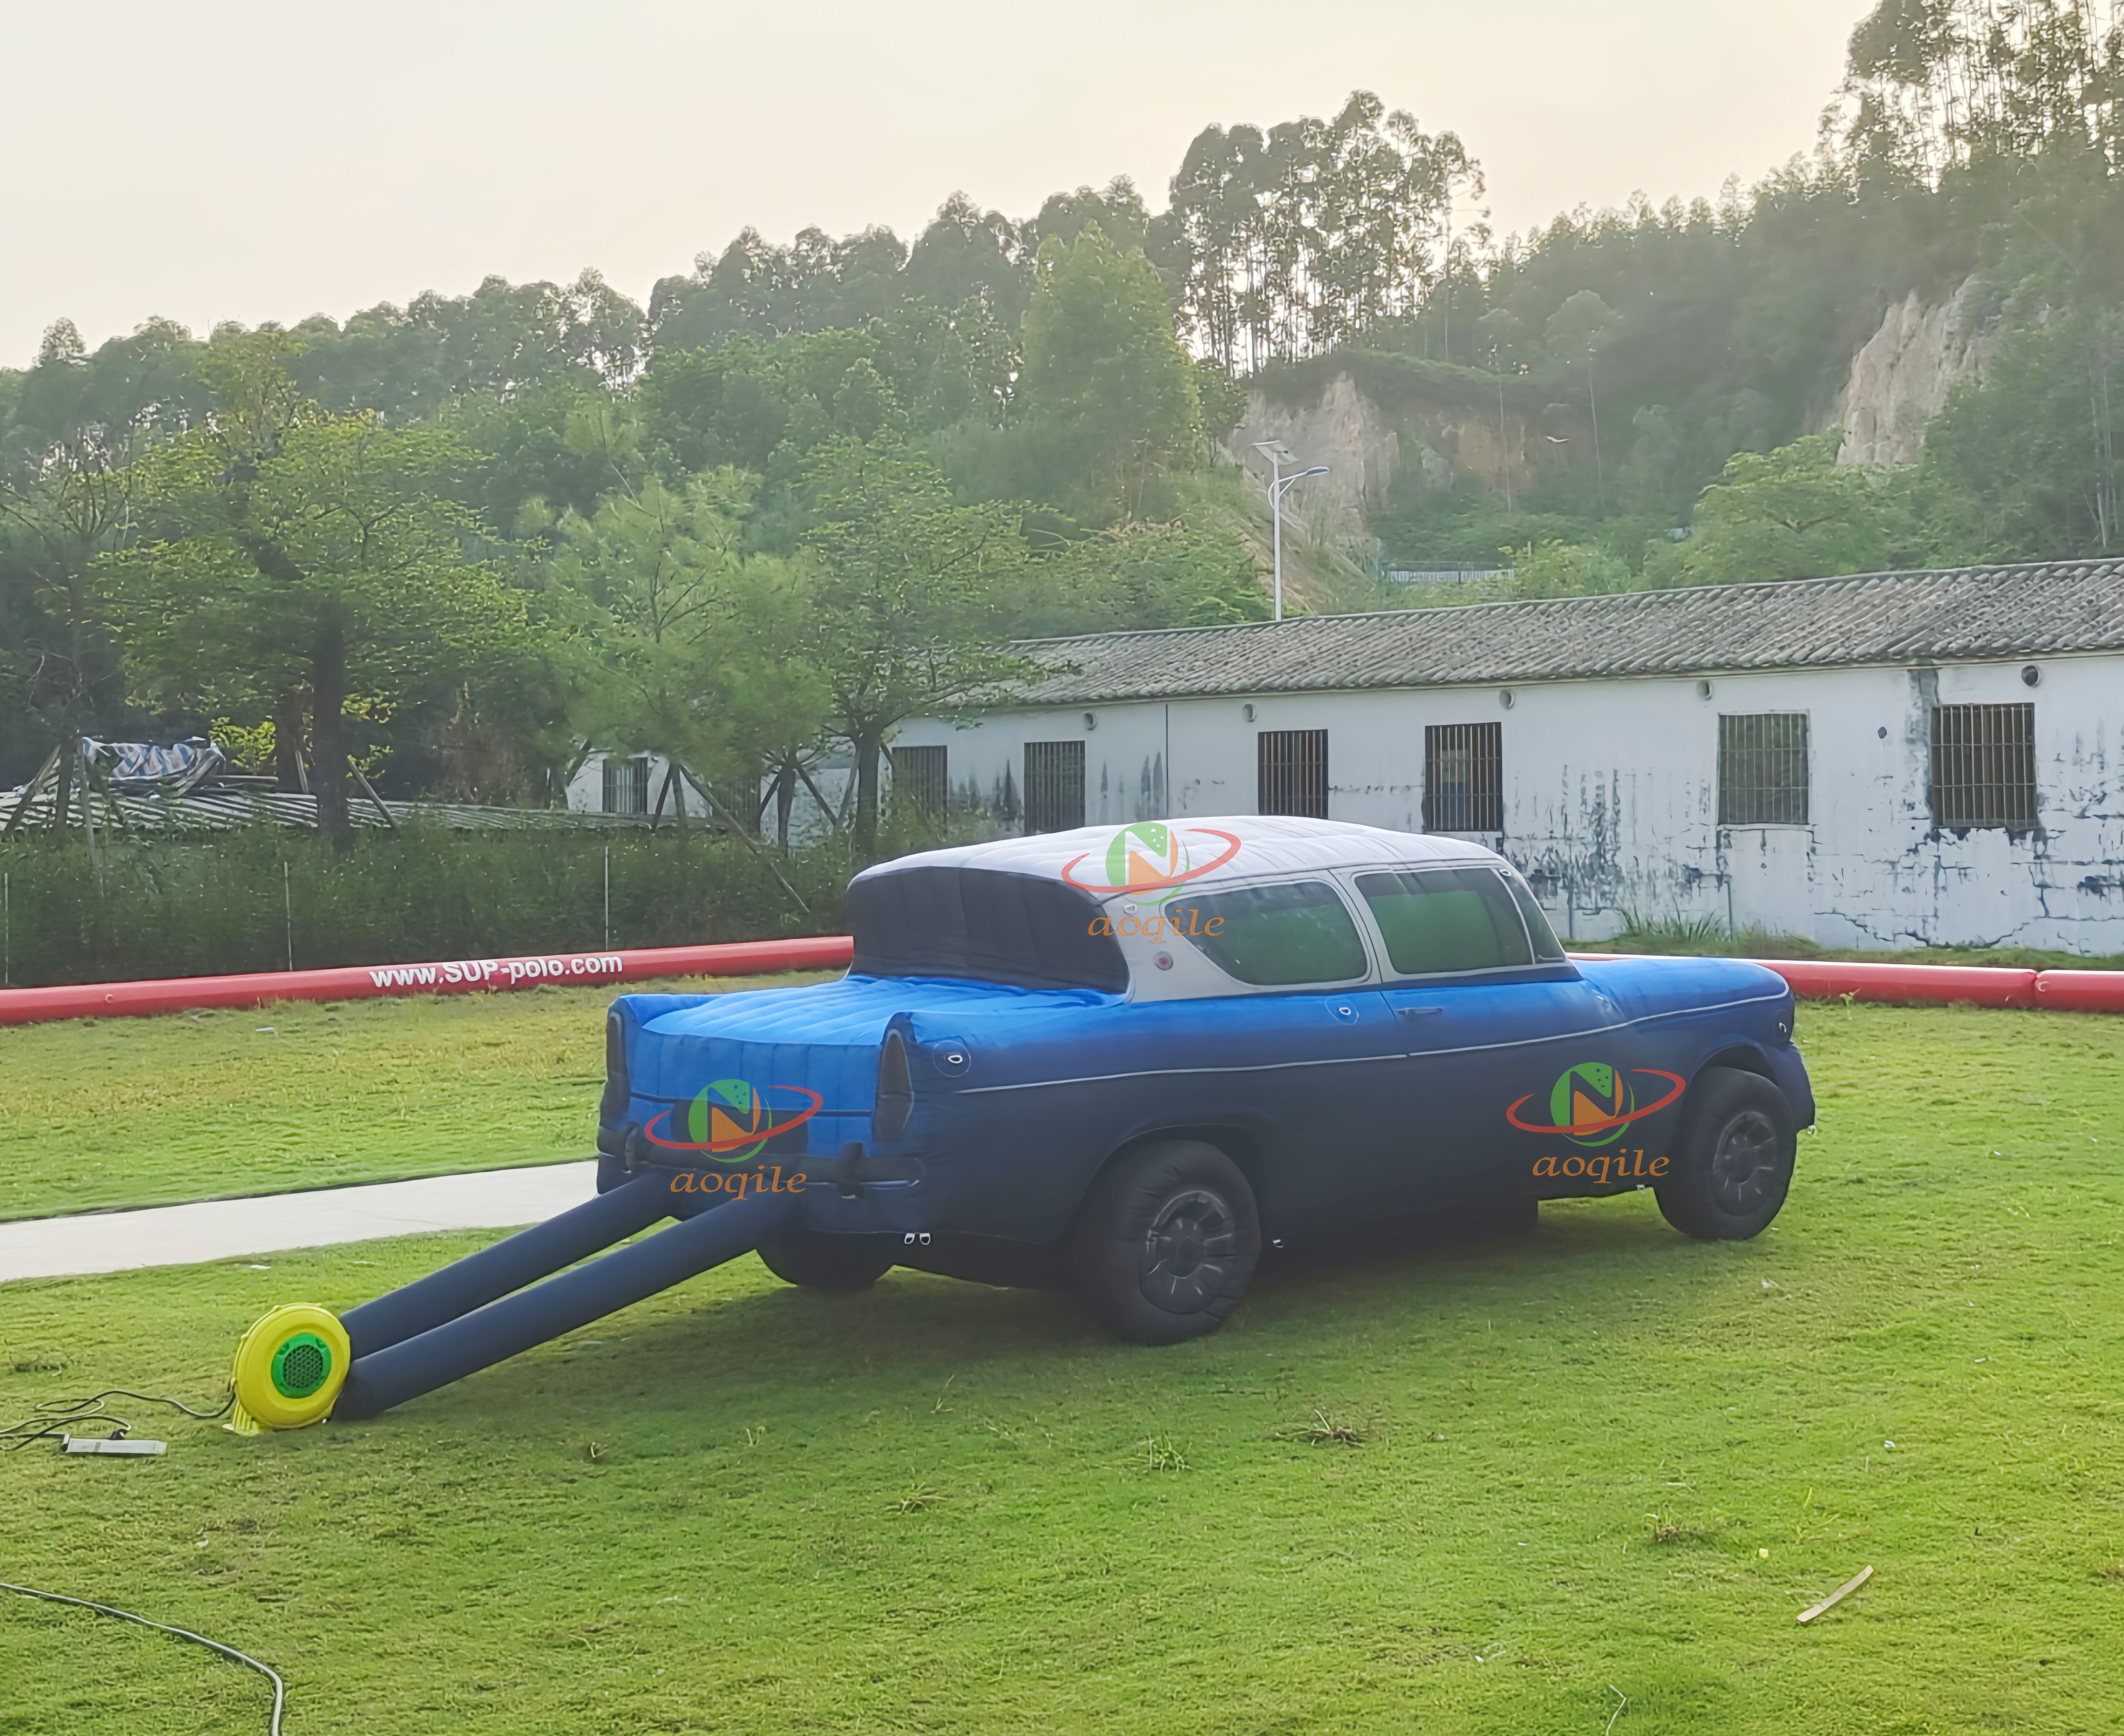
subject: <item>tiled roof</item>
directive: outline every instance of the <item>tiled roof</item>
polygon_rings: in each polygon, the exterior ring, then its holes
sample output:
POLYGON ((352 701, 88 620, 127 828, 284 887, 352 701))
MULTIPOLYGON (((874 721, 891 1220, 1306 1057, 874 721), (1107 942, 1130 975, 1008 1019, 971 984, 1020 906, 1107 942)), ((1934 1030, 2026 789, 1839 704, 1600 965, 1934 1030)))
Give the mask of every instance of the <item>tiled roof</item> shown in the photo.
POLYGON ((2124 649, 2124 561, 2108 560, 1914 572, 1290 619, 1281 622, 1124 633, 1027 642, 1019 647, 1050 669, 1067 668, 1020 689, 1024 703, 1063 705, 1201 695, 1346 690, 2014 658, 2124 649))

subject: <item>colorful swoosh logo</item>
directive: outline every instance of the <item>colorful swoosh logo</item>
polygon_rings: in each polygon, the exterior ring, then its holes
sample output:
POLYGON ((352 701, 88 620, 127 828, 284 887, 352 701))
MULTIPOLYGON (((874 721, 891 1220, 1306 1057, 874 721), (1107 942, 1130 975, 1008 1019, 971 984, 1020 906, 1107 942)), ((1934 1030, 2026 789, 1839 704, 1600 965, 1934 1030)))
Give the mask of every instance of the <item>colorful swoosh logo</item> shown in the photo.
POLYGON ((1182 828, 1168 826, 1161 822, 1140 822, 1121 829, 1107 848, 1105 868, 1110 883, 1089 883, 1078 879, 1074 871, 1092 854, 1088 851, 1071 860, 1060 871, 1064 882, 1099 897, 1122 893, 1146 896, 1163 892, 1206 875, 1231 861, 1242 848, 1238 837, 1215 828, 1187 828, 1185 835, 1221 840, 1224 848, 1213 860, 1195 867, 1183 840, 1182 828))
POLYGON ((689 1139, 672 1138, 669 1123, 676 1109, 662 1111, 642 1128, 643 1136, 651 1144, 666 1150, 705 1152, 731 1162, 745 1161, 763 1150, 768 1139, 803 1124, 821 1110, 822 1094, 803 1087, 772 1085, 761 1089, 741 1080, 718 1080, 704 1088, 686 1108, 689 1139), (768 1092, 789 1094, 809 1101, 801 1108, 770 1107, 766 1099, 768 1092))
POLYGON ((1651 1117, 1674 1103, 1686 1090, 1686 1080, 1676 1074, 1651 1068, 1618 1069, 1603 1063, 1581 1063, 1566 1070, 1549 1093, 1550 1122, 1540 1124, 1520 1118, 1520 1111, 1539 1093, 1530 1093, 1512 1103, 1505 1112, 1507 1122, 1520 1131, 1544 1135, 1561 1134, 1581 1144, 1600 1145, 1611 1141, 1624 1127, 1651 1117), (1625 1075, 1658 1078, 1670 1087, 1655 1102, 1639 1106, 1625 1075))

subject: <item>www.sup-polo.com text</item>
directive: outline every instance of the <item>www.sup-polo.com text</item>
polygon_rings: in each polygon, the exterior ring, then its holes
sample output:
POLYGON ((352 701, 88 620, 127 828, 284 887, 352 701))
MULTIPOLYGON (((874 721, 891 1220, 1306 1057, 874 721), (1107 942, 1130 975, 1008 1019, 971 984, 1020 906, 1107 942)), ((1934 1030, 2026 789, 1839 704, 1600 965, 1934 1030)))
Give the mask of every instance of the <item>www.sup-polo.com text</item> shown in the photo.
POLYGON ((532 981, 620 976, 626 971, 623 959, 618 954, 601 953, 463 962, 372 968, 369 972, 376 987, 483 985, 513 986, 532 981))

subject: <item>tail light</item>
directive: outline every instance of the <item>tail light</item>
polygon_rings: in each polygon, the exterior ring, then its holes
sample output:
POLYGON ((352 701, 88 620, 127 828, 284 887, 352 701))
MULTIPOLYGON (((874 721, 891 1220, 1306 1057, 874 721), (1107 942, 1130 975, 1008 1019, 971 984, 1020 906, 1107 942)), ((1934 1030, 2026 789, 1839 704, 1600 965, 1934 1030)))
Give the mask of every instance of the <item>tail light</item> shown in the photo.
POLYGON ((627 1062, 624 1023, 617 1012, 609 1014, 606 1029, 606 1080, 599 1107, 599 1122, 608 1126, 617 1125, 623 1117, 632 1096, 627 1062))
POLYGON ((874 1139, 882 1141, 899 1140, 906 1131, 913 1108, 911 1076, 905 1042, 899 1028, 887 1031, 881 1052, 872 1128, 874 1139))

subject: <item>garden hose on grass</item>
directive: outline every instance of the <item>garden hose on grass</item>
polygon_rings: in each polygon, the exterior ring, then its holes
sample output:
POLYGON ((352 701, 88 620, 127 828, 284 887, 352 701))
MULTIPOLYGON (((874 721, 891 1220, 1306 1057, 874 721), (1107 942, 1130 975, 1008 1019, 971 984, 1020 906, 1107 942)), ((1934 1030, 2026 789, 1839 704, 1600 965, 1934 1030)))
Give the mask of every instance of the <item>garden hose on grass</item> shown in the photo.
POLYGON ((226 1427, 242 1435, 304 1428, 328 1417, 346 1378, 352 1356, 349 1336, 336 1315, 314 1304, 275 1306, 247 1330, 237 1346, 231 1376, 234 1413, 226 1427))
POLYGON ((246 1654, 195 1632, 165 1624, 110 1606, 28 1586, 0 1582, 0 1592, 17 1593, 35 1599, 84 1609, 123 1620, 198 1644, 265 1676, 272 1684, 274 1693, 269 1722, 270 1736, 280 1736, 285 1692, 283 1679, 268 1666, 246 1654))

